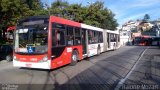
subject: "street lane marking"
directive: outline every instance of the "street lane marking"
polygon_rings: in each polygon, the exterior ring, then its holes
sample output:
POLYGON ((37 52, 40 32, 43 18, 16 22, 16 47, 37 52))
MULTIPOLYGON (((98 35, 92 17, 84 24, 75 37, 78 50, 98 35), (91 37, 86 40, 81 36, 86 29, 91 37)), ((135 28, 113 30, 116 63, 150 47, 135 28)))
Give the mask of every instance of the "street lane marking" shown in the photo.
POLYGON ((143 51, 140 55, 140 56, 134 65, 124 78, 120 80, 115 89, 113 90, 119 90, 126 80, 127 78, 128 80, 128 78, 136 67, 142 57, 146 51, 149 47, 148 47, 144 50, 143 51))

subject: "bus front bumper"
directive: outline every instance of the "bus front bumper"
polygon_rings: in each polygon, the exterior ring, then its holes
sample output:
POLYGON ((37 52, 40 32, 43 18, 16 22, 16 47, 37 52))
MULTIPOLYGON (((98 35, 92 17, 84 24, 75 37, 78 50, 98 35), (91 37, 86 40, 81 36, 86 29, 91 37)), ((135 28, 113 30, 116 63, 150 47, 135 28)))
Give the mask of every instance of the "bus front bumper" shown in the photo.
POLYGON ((51 69, 51 65, 50 64, 52 63, 50 62, 52 61, 48 60, 45 62, 23 62, 15 60, 13 60, 13 66, 16 67, 23 67, 32 68, 45 69, 51 69))

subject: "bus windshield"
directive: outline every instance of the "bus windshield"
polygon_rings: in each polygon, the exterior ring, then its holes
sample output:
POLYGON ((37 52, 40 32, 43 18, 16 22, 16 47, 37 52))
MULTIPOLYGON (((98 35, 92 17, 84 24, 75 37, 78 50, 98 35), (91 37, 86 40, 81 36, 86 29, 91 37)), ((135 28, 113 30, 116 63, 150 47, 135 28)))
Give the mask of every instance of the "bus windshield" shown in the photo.
POLYGON ((140 37, 135 37, 135 43, 138 44, 141 42, 142 38, 140 37))
POLYGON ((33 54, 38 53, 46 53, 47 51, 48 35, 48 30, 47 26, 40 25, 36 25, 34 26, 30 26, 22 28, 18 28, 16 31, 15 36, 15 52, 18 53, 35 53, 33 54))

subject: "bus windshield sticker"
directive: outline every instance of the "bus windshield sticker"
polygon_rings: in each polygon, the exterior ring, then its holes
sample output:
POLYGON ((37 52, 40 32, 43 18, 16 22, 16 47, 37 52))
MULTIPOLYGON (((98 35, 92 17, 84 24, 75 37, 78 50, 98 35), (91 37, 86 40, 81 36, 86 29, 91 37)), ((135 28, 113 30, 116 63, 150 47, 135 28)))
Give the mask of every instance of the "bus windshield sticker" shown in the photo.
POLYGON ((18 52, 27 52, 27 48, 18 48, 18 52))
POLYGON ((33 53, 35 50, 35 48, 31 46, 29 46, 28 48, 27 46, 28 53, 33 53))
POLYGON ((27 33, 28 31, 28 29, 20 29, 19 28, 18 33, 27 33))
POLYGON ((67 52, 72 52, 72 48, 67 48, 67 52))

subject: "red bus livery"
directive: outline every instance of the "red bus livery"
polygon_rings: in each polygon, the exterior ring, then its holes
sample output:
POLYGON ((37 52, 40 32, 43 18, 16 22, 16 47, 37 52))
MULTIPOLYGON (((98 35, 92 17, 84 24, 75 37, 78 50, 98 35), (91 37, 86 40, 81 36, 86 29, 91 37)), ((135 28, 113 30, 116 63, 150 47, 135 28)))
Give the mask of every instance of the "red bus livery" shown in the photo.
POLYGON ((151 45, 152 41, 152 37, 151 36, 147 36, 143 35, 144 36, 139 36, 135 37, 133 41, 134 43, 134 45, 138 45, 143 46, 151 45))
POLYGON ((53 69, 68 64, 74 65, 76 64, 78 60, 82 60, 83 58, 88 57, 99 54, 102 52, 109 50, 116 49, 119 47, 118 40, 119 35, 116 31, 116 33, 112 32, 108 32, 100 28, 95 27, 80 23, 54 16, 34 16, 26 18, 25 18, 18 21, 15 32, 14 44, 13 65, 16 67, 40 68, 43 69, 53 69), (112 45, 109 40, 111 37, 109 36, 108 38, 109 33, 113 33, 111 35, 114 42, 113 46, 108 47, 108 44, 112 45))

